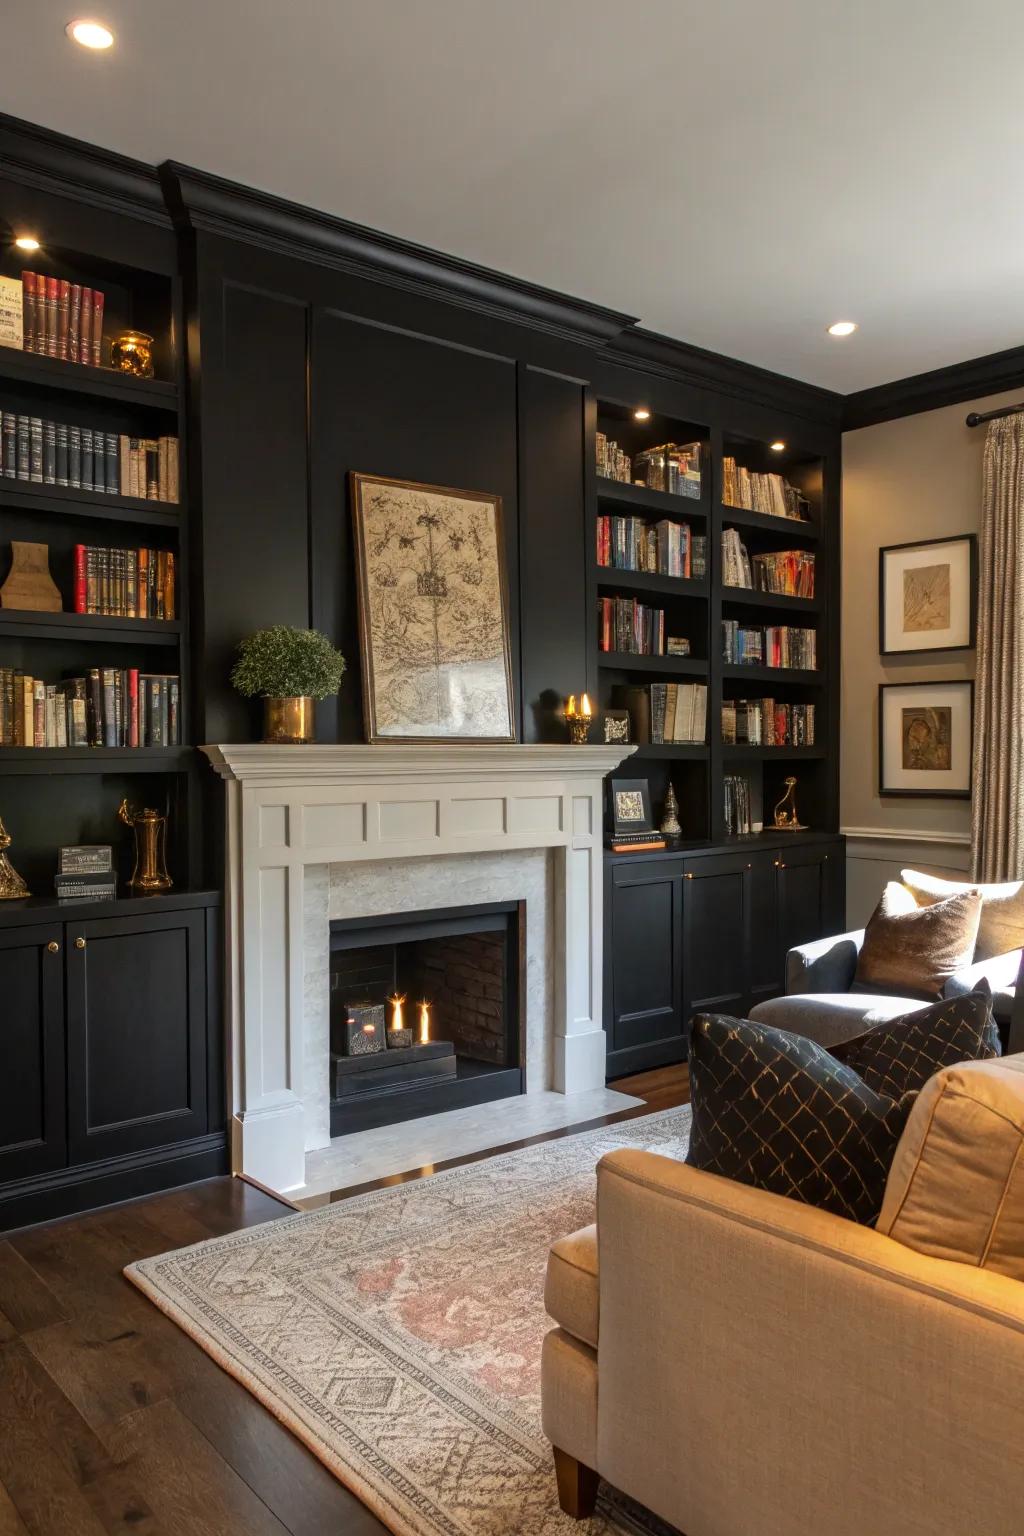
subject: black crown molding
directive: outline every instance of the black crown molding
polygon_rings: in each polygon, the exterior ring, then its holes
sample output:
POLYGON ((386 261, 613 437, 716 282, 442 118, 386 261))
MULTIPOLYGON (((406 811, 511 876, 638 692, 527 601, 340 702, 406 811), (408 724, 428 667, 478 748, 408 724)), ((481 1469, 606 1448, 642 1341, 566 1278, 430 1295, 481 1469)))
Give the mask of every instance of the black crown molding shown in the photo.
POLYGON ((847 431, 963 402, 979 399, 1024 386, 1024 347, 1017 347, 859 391, 845 396, 841 429, 847 431))
POLYGON ((632 316, 583 301, 285 200, 171 161, 159 167, 169 207, 178 225, 225 236, 377 281, 385 282, 592 346, 603 346, 635 322, 632 316))
POLYGON ((170 222, 157 170, 142 163, 7 115, 0 113, 0 174, 47 192, 56 193, 86 204, 143 219, 167 229, 170 222))

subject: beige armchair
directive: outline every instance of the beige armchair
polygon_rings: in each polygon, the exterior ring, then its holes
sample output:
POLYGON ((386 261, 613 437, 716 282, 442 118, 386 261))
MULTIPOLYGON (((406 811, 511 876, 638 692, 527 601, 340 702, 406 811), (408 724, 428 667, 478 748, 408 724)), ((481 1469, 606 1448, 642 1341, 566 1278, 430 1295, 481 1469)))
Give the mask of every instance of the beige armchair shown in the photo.
POLYGON ((554 1446, 561 1507, 578 1518, 592 1511, 599 1476, 690 1536, 1018 1536, 1024 1517, 1024 1283, 966 1264, 928 1257, 868 1228, 646 1152, 621 1150, 598 1165, 598 1225, 554 1244, 549 1263, 545 1304, 557 1325, 544 1340, 543 1427, 554 1446))

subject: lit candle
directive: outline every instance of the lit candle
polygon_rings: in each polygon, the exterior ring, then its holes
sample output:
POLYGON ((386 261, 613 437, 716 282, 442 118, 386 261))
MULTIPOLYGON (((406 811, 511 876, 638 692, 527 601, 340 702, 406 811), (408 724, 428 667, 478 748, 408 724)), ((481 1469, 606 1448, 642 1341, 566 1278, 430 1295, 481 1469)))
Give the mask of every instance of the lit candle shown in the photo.
POLYGON ((419 1044, 426 1044, 430 1042, 430 1009, 427 1001, 420 1001, 419 1006, 419 1044))
MULTIPOLYGON (((565 709, 565 716, 570 719, 577 717, 576 695, 570 695, 567 701, 565 709)), ((586 699, 586 695, 583 695, 584 699, 586 699)))
POLYGON ((591 718, 592 714, 592 709, 588 694, 584 692, 581 697, 581 713, 584 718, 591 718))
POLYGON ((405 995, 393 994, 389 1000, 392 1006, 392 1011, 390 1023, 390 1028, 393 1030, 404 1028, 403 1006, 405 999, 405 995))

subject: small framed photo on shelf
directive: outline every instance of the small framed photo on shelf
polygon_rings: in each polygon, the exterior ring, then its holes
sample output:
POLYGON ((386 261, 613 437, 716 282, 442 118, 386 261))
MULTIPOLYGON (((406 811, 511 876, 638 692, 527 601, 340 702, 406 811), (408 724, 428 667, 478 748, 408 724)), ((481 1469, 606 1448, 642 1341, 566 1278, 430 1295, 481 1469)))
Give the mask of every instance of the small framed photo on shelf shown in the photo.
POLYGON ((604 713, 602 724, 602 736, 605 744, 629 744, 631 740, 631 724, 629 711, 625 709, 608 709, 604 713))
POLYGON ((610 785, 612 831, 615 838, 626 838, 640 834, 649 834, 653 832, 653 823, 649 785, 646 779, 627 780, 623 779, 612 779, 610 785))
POLYGON ((882 655, 917 653, 973 648, 975 641, 977 578, 977 540, 973 534, 886 547, 879 550, 879 648, 882 655))
POLYGON ((973 683, 966 679, 928 683, 882 684, 879 688, 879 794, 885 796, 951 798, 970 797, 972 736, 973 683))

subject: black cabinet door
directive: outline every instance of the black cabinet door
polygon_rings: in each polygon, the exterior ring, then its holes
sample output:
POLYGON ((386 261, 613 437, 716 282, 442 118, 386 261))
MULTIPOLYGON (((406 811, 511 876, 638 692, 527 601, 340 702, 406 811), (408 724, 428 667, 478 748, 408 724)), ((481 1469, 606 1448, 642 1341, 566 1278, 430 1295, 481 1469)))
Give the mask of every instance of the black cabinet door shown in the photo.
POLYGON ((842 877, 842 860, 837 855, 837 845, 824 844, 780 849, 775 856, 777 937, 780 966, 783 970, 786 951, 799 944, 807 943, 841 930, 841 901, 837 901, 836 886, 842 877))
POLYGON ((784 992, 784 951, 780 951, 778 911, 777 870, 778 853, 773 850, 751 853, 751 916, 749 985, 751 1006, 784 992))
POLYGON ((688 859, 685 863, 683 889, 683 1017, 686 1024, 696 1011, 717 1011, 746 1016, 750 987, 750 959, 752 859, 744 853, 688 859))
POLYGON ((66 1163, 64 1034, 62 930, 59 924, 15 928, 0 931, 0 1183, 26 1178, 66 1163))
POLYGON ((606 1018, 609 1074, 622 1074, 681 1060, 685 1050, 681 1009, 681 865, 674 861, 661 861, 653 864, 611 867, 607 890, 608 916, 606 927, 607 958, 606 1018))
POLYGON ((72 1162, 90 1161, 144 1150, 203 1134, 207 1127, 206 1088, 206 1010, 204 917, 202 911, 190 910, 66 924, 69 1152, 72 1162))

